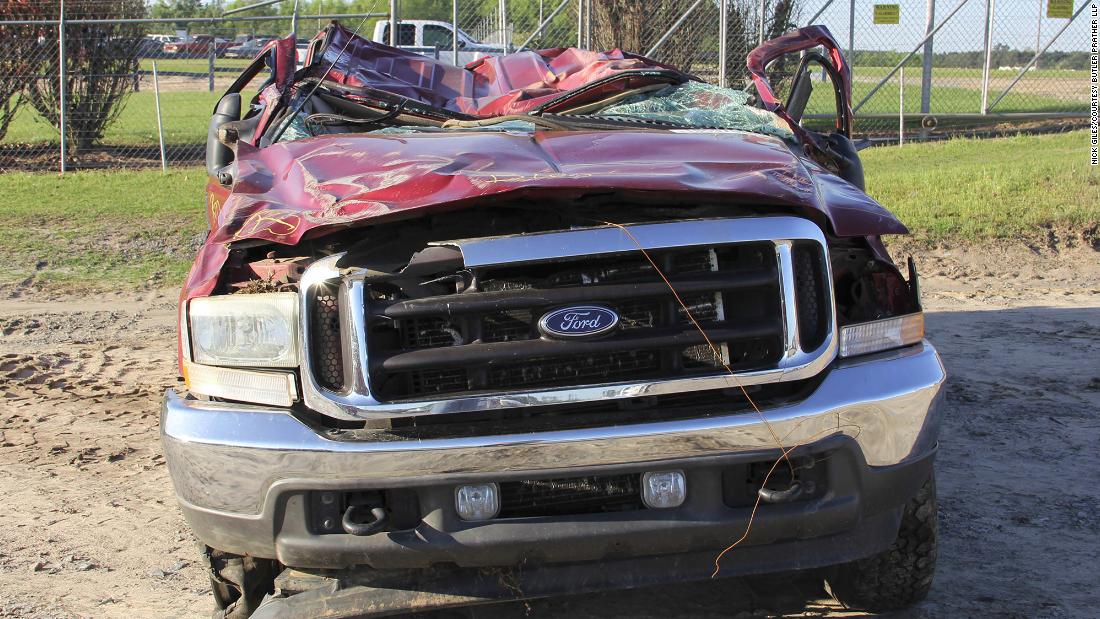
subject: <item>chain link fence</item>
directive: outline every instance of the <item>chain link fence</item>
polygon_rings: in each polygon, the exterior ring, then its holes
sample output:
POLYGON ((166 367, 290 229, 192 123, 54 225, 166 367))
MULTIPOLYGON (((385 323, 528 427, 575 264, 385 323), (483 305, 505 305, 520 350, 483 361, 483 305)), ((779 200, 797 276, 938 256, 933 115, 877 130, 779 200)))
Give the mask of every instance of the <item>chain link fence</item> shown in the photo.
MULTIPOLYGON (((737 88, 746 86, 745 57, 760 41, 809 23, 827 25, 847 52, 853 71, 857 134, 887 139, 933 137, 1021 123, 1041 124, 1085 122, 1088 112, 1088 3, 1053 0, 886 0, 890 4, 853 0, 385 0, 303 0, 242 11, 218 7, 217 15, 165 15, 165 1, 151 6, 140 0, 0 0, 0 171, 199 165, 204 154, 207 122, 219 96, 268 39, 294 32, 305 42, 333 19, 388 44, 391 8, 399 23, 396 43, 449 62, 464 62, 473 47, 494 53, 551 47, 622 48, 683 68, 706 81, 737 88), (413 20, 431 20, 417 30, 408 24, 413 20), (457 23, 459 44, 456 50, 451 24, 457 23)), ((818 109, 811 105, 805 122, 826 124, 831 115, 825 99, 818 109)))

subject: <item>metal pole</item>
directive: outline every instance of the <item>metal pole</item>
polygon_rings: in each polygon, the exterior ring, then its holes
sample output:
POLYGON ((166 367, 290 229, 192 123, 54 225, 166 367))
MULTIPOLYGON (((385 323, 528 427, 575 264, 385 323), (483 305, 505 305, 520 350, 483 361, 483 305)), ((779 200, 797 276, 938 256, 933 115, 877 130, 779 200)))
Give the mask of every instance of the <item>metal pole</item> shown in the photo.
POLYGON ((291 35, 297 37, 298 24, 299 8, 299 0, 295 0, 293 7, 293 10, 291 22, 291 35))
POLYGON ((577 0, 577 43, 576 47, 583 50, 583 27, 584 5, 584 0, 577 0))
POLYGON ((60 0, 58 30, 59 58, 59 118, 60 140, 60 173, 64 174, 66 170, 67 138, 66 107, 67 76, 65 48, 65 33, 64 0, 60 0))
POLYGON ((458 0, 452 0, 452 53, 453 59, 452 64, 458 67, 459 61, 459 55, 458 44, 459 40, 458 35, 458 0))
POLYGON ((569 4, 571 0, 562 0, 556 8, 546 18, 541 21, 539 25, 535 30, 516 50, 525 50, 531 42, 537 37, 541 35, 547 25, 569 4))
POLYGON ((398 41, 397 26, 398 28, 398 0, 390 0, 389 33, 389 45, 392 47, 397 47, 398 41))
POLYGON ((696 8, 701 4, 703 0, 696 0, 672 25, 644 55, 651 56, 673 35, 696 8))
POLYGON ((593 48, 592 35, 592 0, 585 0, 585 40, 586 48, 591 50, 593 48))
POLYGON ((854 51, 854 27, 855 5, 855 0, 850 0, 849 13, 849 29, 847 61, 851 70, 854 64, 854 59, 853 55, 854 51))
POLYGON ((166 155, 162 121, 162 117, 159 93, 159 82, 156 61, 152 61, 153 82, 154 92, 160 154, 161 161, 162 173, 166 173, 167 167, 166 155))
MULTIPOLYGON (((1036 35, 1036 57, 1040 56, 1041 34, 1041 30, 1043 14, 1043 6, 1044 0, 1038 0, 1037 26, 1036 35)), ((1036 69, 1038 69, 1038 63, 1036 59, 1036 69)))
POLYGON ((214 92, 214 76, 216 48, 215 40, 213 38, 208 45, 208 92, 214 92))
POLYGON ((904 90, 905 84, 904 71, 904 67, 902 67, 899 72, 899 138, 898 143, 901 147, 904 143, 904 130, 905 132, 904 118, 905 114, 904 109, 904 90))
POLYGON ((991 67, 991 60, 993 29, 995 9, 995 0, 986 0, 985 42, 981 97, 980 113, 984 115, 988 113, 988 105, 989 83, 991 67))
POLYGON ((499 0, 498 4, 499 10, 499 15, 501 31, 501 39, 505 53, 510 53, 510 38, 508 34, 508 25, 507 0, 499 0))
POLYGON ((727 87, 728 22, 728 0, 720 0, 719 7, 720 12, 719 21, 719 87, 727 87))
POLYGON ((762 44, 764 40, 766 0, 760 0, 759 4, 758 25, 758 45, 762 44))
POLYGON ((935 19, 934 15, 935 5, 935 0, 926 0, 926 35, 924 43, 921 94, 921 105, 920 110, 922 114, 928 114, 930 110, 930 104, 933 61, 933 36, 935 29, 935 19))
POLYGON ((993 109, 1023 77, 1032 66, 1037 64, 1039 57, 1049 49, 1084 10, 1092 4, 1088 2, 1084 2, 1071 17, 1046 45, 1022 69, 1008 86, 989 106, 989 110, 993 109))

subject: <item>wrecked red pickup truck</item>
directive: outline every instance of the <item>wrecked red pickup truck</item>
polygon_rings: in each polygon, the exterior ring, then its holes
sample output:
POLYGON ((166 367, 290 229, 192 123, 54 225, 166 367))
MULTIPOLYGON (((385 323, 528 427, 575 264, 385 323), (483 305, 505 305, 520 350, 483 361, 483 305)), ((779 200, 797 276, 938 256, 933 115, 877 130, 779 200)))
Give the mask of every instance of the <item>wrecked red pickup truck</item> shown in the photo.
POLYGON ((207 154, 209 231, 180 297, 179 356, 186 392, 167 392, 161 418, 164 451, 183 513, 204 547, 216 602, 224 617, 352 617, 724 576, 815 569, 845 605, 878 611, 921 600, 931 583, 936 555, 935 450, 943 366, 927 340, 912 259, 902 275, 880 239, 907 229, 863 191, 862 167, 851 139, 850 73, 830 33, 812 26, 766 42, 746 59, 752 82, 746 91, 714 87, 672 67, 630 53, 551 49, 483 59, 462 69, 360 38, 334 22, 311 42, 304 68, 297 69, 293 38, 271 43, 219 101, 211 121, 207 154), (800 121, 814 90, 835 104, 835 126, 812 132, 800 121), (240 92, 261 75, 265 80, 247 108, 240 92))

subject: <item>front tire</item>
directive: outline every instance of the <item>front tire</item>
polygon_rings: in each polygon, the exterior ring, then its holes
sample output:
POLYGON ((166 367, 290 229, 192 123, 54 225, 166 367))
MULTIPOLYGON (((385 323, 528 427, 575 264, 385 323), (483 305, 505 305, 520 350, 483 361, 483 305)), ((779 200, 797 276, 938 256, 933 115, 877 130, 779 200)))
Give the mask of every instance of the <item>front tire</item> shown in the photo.
POLYGON ((278 571, 278 564, 271 560, 240 556, 222 552, 208 547, 204 551, 204 559, 210 570, 211 588, 215 602, 214 619, 245 619, 255 612, 266 595, 274 591, 274 578, 278 571))
POLYGON ((935 479, 934 474, 909 501, 904 509, 897 538, 888 550, 867 558, 836 566, 830 570, 826 580, 832 595, 846 607, 873 612, 893 611, 907 607, 925 598, 933 581, 937 556, 938 522, 935 479))

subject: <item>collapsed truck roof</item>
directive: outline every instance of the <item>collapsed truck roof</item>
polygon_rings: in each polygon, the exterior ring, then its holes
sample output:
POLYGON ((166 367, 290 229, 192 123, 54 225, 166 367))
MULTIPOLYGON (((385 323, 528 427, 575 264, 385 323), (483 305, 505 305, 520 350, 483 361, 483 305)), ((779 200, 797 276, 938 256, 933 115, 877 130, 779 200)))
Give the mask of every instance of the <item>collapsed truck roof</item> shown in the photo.
MULTIPOLYGON (((838 236, 868 236, 908 232, 903 225, 875 201, 827 169, 793 153, 805 142, 805 132, 785 118, 767 87, 757 95, 767 109, 754 107, 745 93, 725 88, 724 100, 707 91, 695 99, 703 109, 718 100, 738 111, 722 126, 703 125, 656 119, 636 110, 601 117, 590 113, 611 105, 643 102, 700 82, 688 74, 647 58, 619 51, 597 52, 568 48, 528 51, 483 59, 462 68, 364 39, 334 22, 312 42, 305 67, 295 72, 294 38, 272 42, 225 96, 238 92, 267 65, 272 73, 243 120, 234 122, 231 166, 210 181, 210 232, 184 288, 186 299, 212 293, 232 243, 250 240, 290 245, 342 229, 469 206, 491 199, 572 200, 597 192, 648 201, 675 194, 677 203, 693 200, 793 209, 818 220, 838 236), (314 136, 313 122, 325 130, 314 136)), ((825 28, 811 26, 767 43, 750 54, 750 65, 766 62, 768 45, 780 50, 805 42, 833 41, 825 28)))

